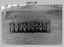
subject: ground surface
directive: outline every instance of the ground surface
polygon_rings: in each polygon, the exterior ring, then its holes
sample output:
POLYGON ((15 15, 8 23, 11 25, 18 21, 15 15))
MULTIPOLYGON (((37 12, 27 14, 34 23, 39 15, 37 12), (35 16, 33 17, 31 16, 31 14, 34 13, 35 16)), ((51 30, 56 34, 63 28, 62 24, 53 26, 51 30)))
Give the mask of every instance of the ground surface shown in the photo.
POLYGON ((37 12, 36 10, 36 12, 32 12, 31 15, 32 16, 27 15, 23 15, 26 13, 22 14, 21 18, 25 17, 26 18, 31 17, 29 18, 36 17, 41 17, 42 19, 43 16, 48 17, 51 21, 51 32, 49 33, 20 33, 16 34, 16 33, 11 34, 9 31, 9 25, 8 25, 10 21, 11 20, 2 20, 2 39, 4 44, 17 44, 21 45, 19 44, 24 45, 24 44, 28 45, 26 44, 31 45, 39 45, 37 44, 42 45, 49 45, 47 44, 51 45, 58 44, 62 44, 62 16, 60 14, 60 16, 48 14, 44 11, 37 12))

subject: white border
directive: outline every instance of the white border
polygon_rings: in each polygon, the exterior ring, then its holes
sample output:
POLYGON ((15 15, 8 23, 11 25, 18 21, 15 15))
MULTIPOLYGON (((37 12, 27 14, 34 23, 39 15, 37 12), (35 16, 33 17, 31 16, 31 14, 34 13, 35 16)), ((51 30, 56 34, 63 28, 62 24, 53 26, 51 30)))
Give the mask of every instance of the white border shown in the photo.
MULTIPOLYGON (((8 47, 9 46, 9 47, 18 47, 19 46, 19 47, 42 47, 42 46, 45 46, 45 47, 57 47, 58 46, 58 47, 61 47, 64 46, 63 38, 64 39, 63 35, 64 36, 64 32, 63 31, 64 31, 64 29, 63 29, 64 25, 63 24, 64 23, 64 16, 62 16, 62 45, 4 45, 2 44, 2 16, 1 16, 1 12, 3 11, 0 9, 0 45, 1 47, 8 47)), ((2 4, 25 4, 27 1, 35 1, 35 0, 2 0, 0 2, 2 6, 2 4)), ((38 2, 38 4, 62 4, 63 5, 64 3, 63 3, 63 0, 36 0, 38 2)), ((64 11, 64 8, 63 8, 64 11)), ((1 7, 0 7, 1 8, 1 7)))

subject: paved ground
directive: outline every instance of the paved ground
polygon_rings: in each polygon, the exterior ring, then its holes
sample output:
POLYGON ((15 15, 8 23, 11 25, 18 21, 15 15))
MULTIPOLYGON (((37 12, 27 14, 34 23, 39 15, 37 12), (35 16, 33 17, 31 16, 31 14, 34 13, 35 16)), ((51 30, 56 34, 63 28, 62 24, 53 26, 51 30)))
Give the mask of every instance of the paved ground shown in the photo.
POLYGON ((49 45, 47 44, 52 45, 56 44, 54 45, 58 44, 62 44, 62 16, 59 16, 48 14, 43 11, 38 12, 36 11, 37 12, 33 12, 32 11, 31 16, 27 15, 21 14, 24 15, 20 17, 23 17, 28 18, 28 16, 31 18, 34 17, 38 16, 36 17, 41 17, 42 19, 43 16, 48 17, 51 21, 51 32, 49 33, 33 33, 35 34, 31 33, 30 34, 28 33, 22 33, 14 34, 16 33, 11 34, 9 31, 9 27, 8 22, 9 24, 10 20, 2 20, 2 31, 3 29, 2 34, 2 39, 4 44, 16 44, 21 45, 19 44, 23 45, 27 44, 26 45, 28 44, 29 45, 39 45, 37 44, 42 45, 49 45), (33 15, 34 16, 32 16, 32 15, 33 15))

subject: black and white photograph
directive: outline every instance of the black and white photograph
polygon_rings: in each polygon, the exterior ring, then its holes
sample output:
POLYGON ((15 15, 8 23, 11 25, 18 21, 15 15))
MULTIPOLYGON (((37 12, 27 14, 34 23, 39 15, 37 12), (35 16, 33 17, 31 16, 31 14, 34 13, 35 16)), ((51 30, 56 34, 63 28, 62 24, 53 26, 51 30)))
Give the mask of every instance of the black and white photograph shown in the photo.
POLYGON ((62 45, 62 4, 38 4, 38 1, 28 1, 24 4, 3 4, 2 7, 2 43, 8 45, 62 45))

